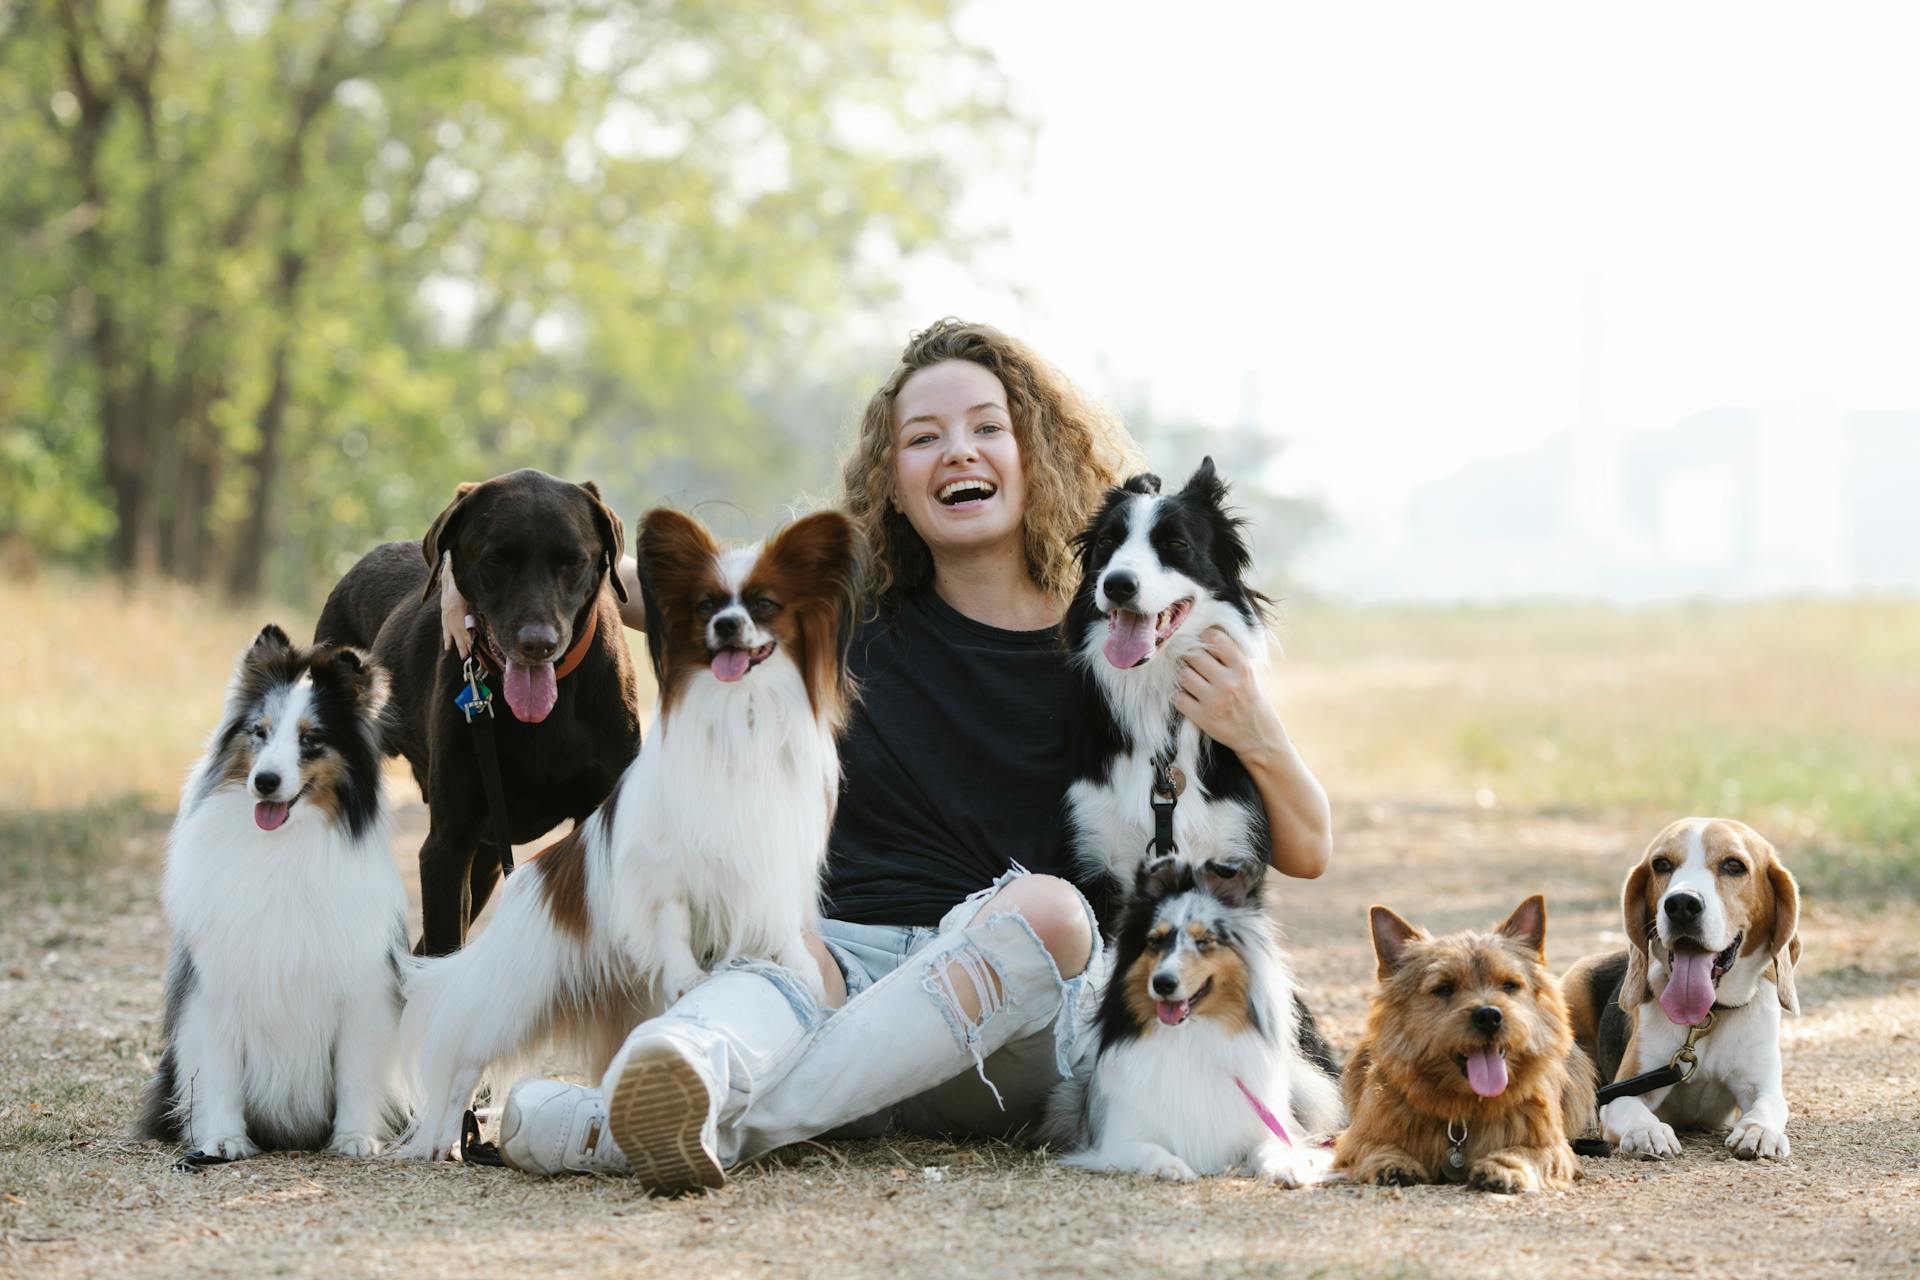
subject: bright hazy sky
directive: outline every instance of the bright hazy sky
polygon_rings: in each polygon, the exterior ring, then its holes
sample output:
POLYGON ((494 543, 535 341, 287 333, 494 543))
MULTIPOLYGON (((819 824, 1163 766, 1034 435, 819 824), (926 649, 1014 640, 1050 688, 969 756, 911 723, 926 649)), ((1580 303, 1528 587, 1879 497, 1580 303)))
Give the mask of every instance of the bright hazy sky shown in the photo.
POLYGON ((1257 377, 1263 418, 1293 442, 1285 487, 1322 494, 1357 527, 1387 520, 1411 487, 1472 457, 1511 451, 1573 424, 1581 411, 1583 345, 1590 346, 1598 419, 1615 432, 1662 426, 1704 407, 1826 400, 1844 408, 1920 408, 1920 4, 1380 3, 1356 0, 1272 4, 983 0, 963 29, 996 52, 1040 134, 1025 188, 983 183, 971 194, 975 213, 1012 233, 982 272, 930 266, 909 278, 908 316, 977 315, 1031 339, 1082 382, 1112 399, 1123 384, 1149 387, 1155 410, 1232 422, 1248 371, 1257 377))

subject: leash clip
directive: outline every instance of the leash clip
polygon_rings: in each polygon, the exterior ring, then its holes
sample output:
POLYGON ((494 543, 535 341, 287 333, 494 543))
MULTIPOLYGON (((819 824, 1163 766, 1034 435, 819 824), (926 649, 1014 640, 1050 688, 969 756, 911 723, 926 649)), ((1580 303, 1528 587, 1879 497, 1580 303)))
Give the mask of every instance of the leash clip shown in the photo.
POLYGON ((465 660, 463 670, 467 685, 456 697, 455 704, 470 725, 479 713, 484 711, 489 717, 493 716, 492 690, 480 680, 484 670, 476 656, 470 656, 465 660))
POLYGON ((1698 1062, 1695 1044, 1712 1030, 1716 1019, 1714 1011, 1709 1009, 1705 1018, 1699 1023, 1690 1028, 1685 1041, 1672 1057, 1667 1065, 1681 1071, 1679 1083, 1687 1083, 1697 1069, 1698 1062))

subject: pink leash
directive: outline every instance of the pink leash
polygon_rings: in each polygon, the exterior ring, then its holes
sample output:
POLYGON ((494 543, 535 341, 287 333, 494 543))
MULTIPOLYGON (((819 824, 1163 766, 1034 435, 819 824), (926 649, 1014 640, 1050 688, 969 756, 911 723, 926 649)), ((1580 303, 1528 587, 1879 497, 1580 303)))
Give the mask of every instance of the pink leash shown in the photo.
POLYGON ((1260 1120, 1290 1148, 1294 1145, 1285 1128, 1278 1119, 1242 1081, 1239 1077, 1235 1076, 1233 1080, 1255 1111, 1260 1120))

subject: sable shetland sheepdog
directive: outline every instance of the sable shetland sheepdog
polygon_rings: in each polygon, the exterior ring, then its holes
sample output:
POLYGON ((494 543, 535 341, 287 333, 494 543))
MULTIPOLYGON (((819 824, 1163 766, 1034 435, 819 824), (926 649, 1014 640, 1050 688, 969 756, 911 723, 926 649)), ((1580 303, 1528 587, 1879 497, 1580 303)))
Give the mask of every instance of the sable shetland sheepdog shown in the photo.
POLYGON ((1141 866, 1116 942, 1114 969, 1097 1018, 1097 1051, 1090 1073, 1077 1071, 1050 1098, 1047 1133, 1053 1144, 1073 1152, 1062 1163, 1081 1168, 1184 1180, 1239 1169, 1272 1182, 1295 1187, 1313 1180, 1320 1164, 1307 1138, 1338 1128, 1342 1115, 1336 1065, 1311 1016, 1296 1000, 1289 970, 1259 897, 1265 866, 1257 860, 1193 864, 1169 856, 1141 866))
POLYGON ((1063 625, 1080 676, 1074 709, 1078 730, 1072 782, 1067 793, 1067 823, 1077 863, 1108 892, 1093 894, 1104 923, 1133 880, 1155 826, 1151 800, 1156 755, 1170 758, 1183 787, 1172 814, 1174 847, 1191 862, 1270 860, 1269 828, 1258 792, 1240 759, 1171 711, 1182 659, 1196 650, 1209 627, 1221 627, 1261 669, 1267 656, 1266 597, 1245 582, 1251 559, 1238 521, 1225 507, 1226 489, 1208 457, 1179 492, 1163 496, 1159 477, 1144 473, 1111 490, 1081 537, 1082 578, 1063 625))
POLYGON ((355 649, 327 646, 296 650, 280 627, 268 625, 241 659, 228 692, 225 716, 206 755, 189 777, 170 840, 162 891, 174 938, 164 1017, 165 1048, 144 1100, 140 1136, 184 1144, 193 1164, 242 1159, 266 1149, 325 1149, 342 1155, 367 1156, 406 1119, 394 1054, 405 942, 406 897, 389 849, 381 782, 378 719, 386 697, 386 677, 355 649))
POLYGON ((722 551, 699 523, 662 508, 643 520, 637 552, 658 694, 653 729, 606 801, 587 820, 508 882, 494 922, 462 952, 425 962, 409 979, 401 1040, 417 1063, 425 1103, 397 1157, 443 1158, 458 1135, 460 1117, 485 1068, 551 1037, 576 1048, 598 1076, 635 1024, 658 1013, 716 966, 737 958, 772 958, 818 990, 819 976, 802 936, 817 923, 818 882, 840 781, 836 744, 852 696, 846 670, 857 579, 852 528, 839 513, 820 513, 799 520, 762 547, 722 551))

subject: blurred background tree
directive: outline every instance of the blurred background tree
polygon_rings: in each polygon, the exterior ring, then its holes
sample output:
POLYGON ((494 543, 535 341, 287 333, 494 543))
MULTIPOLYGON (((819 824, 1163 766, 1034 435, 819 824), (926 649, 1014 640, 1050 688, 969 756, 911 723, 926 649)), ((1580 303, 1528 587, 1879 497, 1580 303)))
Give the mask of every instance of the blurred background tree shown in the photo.
POLYGON ((967 172, 1011 163, 1024 138, 993 60, 955 37, 948 0, 694 0, 673 4, 376 0, 26 0, 0 10, 0 492, 0 540, 118 571, 307 598, 376 539, 416 536, 458 482, 526 465, 600 480, 624 515, 662 497, 722 493, 751 507, 831 485, 833 439, 852 417, 850 319, 888 298, 902 260, 958 239, 950 218, 967 172))

